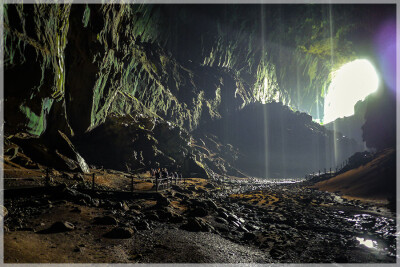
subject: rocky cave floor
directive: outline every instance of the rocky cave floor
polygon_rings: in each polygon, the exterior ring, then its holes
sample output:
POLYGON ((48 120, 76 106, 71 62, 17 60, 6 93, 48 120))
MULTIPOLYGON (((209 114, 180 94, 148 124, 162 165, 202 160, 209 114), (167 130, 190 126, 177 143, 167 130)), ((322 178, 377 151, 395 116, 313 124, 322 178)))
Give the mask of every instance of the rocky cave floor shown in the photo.
MULTIPOLYGON (((345 199, 336 194, 311 189, 307 183, 275 184, 261 182, 253 179, 209 180, 194 178, 175 184, 169 189, 158 192, 150 191, 151 185, 148 177, 135 178, 135 192, 109 192, 113 190, 129 188, 130 182, 122 173, 108 170, 97 171, 96 192, 91 192, 91 177, 56 171, 51 172, 52 186, 47 188, 31 189, 33 185, 40 186, 33 178, 20 181, 16 190, 16 182, 5 180, 4 259, 6 263, 207 263, 329 263, 333 262, 348 263, 396 263, 396 215, 378 203, 369 203, 345 199), (102 176, 113 175, 112 179, 102 179, 102 176)), ((5 165, 10 171, 4 173, 10 177, 14 166, 5 165)))

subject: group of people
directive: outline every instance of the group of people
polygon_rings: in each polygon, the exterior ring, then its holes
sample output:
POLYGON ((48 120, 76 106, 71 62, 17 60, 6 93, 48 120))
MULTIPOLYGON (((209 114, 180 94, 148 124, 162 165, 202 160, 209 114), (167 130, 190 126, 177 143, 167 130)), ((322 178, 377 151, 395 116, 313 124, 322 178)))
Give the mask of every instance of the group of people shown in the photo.
POLYGON ((182 174, 178 174, 176 171, 174 172, 169 173, 167 169, 168 168, 163 168, 153 169, 153 167, 150 171, 151 176, 156 178, 158 179, 167 178, 171 179, 182 178, 182 174))

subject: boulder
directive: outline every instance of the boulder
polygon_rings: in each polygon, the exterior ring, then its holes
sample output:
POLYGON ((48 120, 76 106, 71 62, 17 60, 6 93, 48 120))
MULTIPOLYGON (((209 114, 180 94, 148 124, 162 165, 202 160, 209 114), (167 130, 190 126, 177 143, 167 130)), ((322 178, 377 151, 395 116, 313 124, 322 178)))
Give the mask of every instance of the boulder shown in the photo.
POLYGON ((228 222, 228 221, 221 217, 216 217, 215 221, 222 224, 226 224, 227 226, 228 222))
POLYGON ((256 237, 257 236, 253 233, 249 232, 245 232, 243 235, 242 241, 243 240, 247 241, 254 240, 256 237))
POLYGON ((205 209, 201 207, 198 207, 194 209, 189 211, 187 215, 190 217, 204 217, 208 215, 208 211, 205 209))
POLYGON ((270 254, 273 259, 278 259, 282 258, 285 254, 285 253, 281 248, 277 247, 273 247, 270 251, 270 254))
POLYGON ((6 207, 1 205, 0 204, 0 209, 4 210, 3 211, 2 215, 1 213, 2 217, 3 218, 4 218, 8 215, 8 211, 6 207))
POLYGON ((112 216, 110 216, 106 215, 108 216, 99 217, 95 217, 94 220, 94 224, 101 225, 116 225, 118 224, 118 220, 112 216))
POLYGON ((187 200, 189 197, 187 195, 177 192, 176 194, 175 192, 175 197, 179 198, 183 200, 187 200))
POLYGON ((139 230, 149 230, 150 228, 150 226, 148 222, 144 220, 140 221, 139 221, 135 223, 135 227, 139 230))
POLYGON ((160 194, 159 196, 158 194, 157 202, 156 206, 159 207, 166 207, 170 205, 170 200, 164 196, 160 194))
POLYGON ((104 237, 114 239, 123 239, 130 238, 132 237, 134 232, 131 228, 125 227, 117 227, 115 228, 103 235, 104 237))
POLYGON ((187 223, 182 225, 181 228, 181 229, 193 232, 208 232, 214 229, 204 220, 200 218, 190 217, 192 218, 189 218, 187 223))
POLYGON ((157 210, 157 214, 158 218, 162 221, 166 221, 170 219, 173 215, 173 214, 168 208, 165 208, 157 210))
POLYGON ((130 208, 128 206, 125 202, 119 202, 120 209, 124 210, 125 211, 129 211, 130 208))
POLYGON ((246 228, 251 231, 256 231, 260 230, 260 227, 252 224, 248 224, 247 223, 246 228))
POLYGON ((231 222, 235 221, 239 221, 239 218, 234 214, 228 214, 228 216, 227 220, 231 222))
POLYGON ((216 225, 216 230, 221 233, 228 233, 230 232, 230 228, 226 225, 218 225, 217 227, 216 225))
POLYGON ((209 198, 206 202, 206 203, 208 206, 209 207, 214 210, 218 210, 218 207, 215 203, 215 202, 210 199, 209 198))
POLYGON ((62 197, 63 197, 68 200, 77 202, 81 200, 83 200, 87 203, 92 203, 92 199, 89 195, 85 194, 82 193, 78 191, 67 187, 62 192, 62 197))
POLYGON ((217 210, 218 214, 225 213, 227 214, 228 213, 226 209, 222 207, 218 207, 217 210))
POLYGON ((50 228, 37 232, 40 233, 44 233, 42 234, 51 233, 57 233, 71 231, 75 229, 75 227, 72 223, 65 221, 58 221, 54 223, 49 227, 50 228))
POLYGON ((159 219, 158 215, 154 212, 149 212, 145 214, 147 219, 151 221, 158 221, 159 219))
POLYGON ((192 204, 192 205, 196 207, 200 207, 206 209, 208 208, 208 205, 206 201, 193 198, 188 201, 192 204))
POLYGON ((173 214, 173 215, 170 219, 169 217, 169 222, 174 223, 179 223, 183 222, 183 217, 181 215, 177 214, 173 214))

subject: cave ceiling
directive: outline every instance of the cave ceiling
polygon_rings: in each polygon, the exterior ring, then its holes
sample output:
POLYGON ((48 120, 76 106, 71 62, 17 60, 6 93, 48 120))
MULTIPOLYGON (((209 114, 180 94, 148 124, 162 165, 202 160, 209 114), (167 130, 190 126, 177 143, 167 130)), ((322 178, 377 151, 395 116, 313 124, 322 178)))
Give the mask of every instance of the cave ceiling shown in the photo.
POLYGON ((321 118, 323 110, 323 99, 331 79, 330 73, 344 64, 357 58, 367 58, 380 69, 374 39, 379 27, 389 18, 395 16, 395 5, 338 5, 300 4, 296 5, 218 4, 214 5, 130 4, 50 4, 5 4, 4 9, 4 20, 5 122, 10 132, 25 131, 40 136, 47 128, 62 129, 71 135, 87 132, 103 123, 110 114, 128 115, 137 112, 165 120, 191 131, 203 123, 221 118, 232 112, 243 108, 250 103, 278 101, 295 110, 306 112, 316 118, 321 118))

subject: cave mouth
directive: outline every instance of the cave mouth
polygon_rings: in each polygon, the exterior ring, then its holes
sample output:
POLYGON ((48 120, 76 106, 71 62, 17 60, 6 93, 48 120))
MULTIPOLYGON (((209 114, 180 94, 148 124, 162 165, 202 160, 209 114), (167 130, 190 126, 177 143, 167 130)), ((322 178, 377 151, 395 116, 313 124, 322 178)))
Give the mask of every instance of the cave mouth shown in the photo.
POLYGON ((373 65, 367 59, 357 59, 342 66, 336 71, 332 73, 332 80, 329 86, 327 94, 325 98, 323 123, 325 124, 346 116, 350 116, 354 114, 354 105, 360 100, 364 100, 369 95, 378 89, 379 81, 378 75, 373 65))

